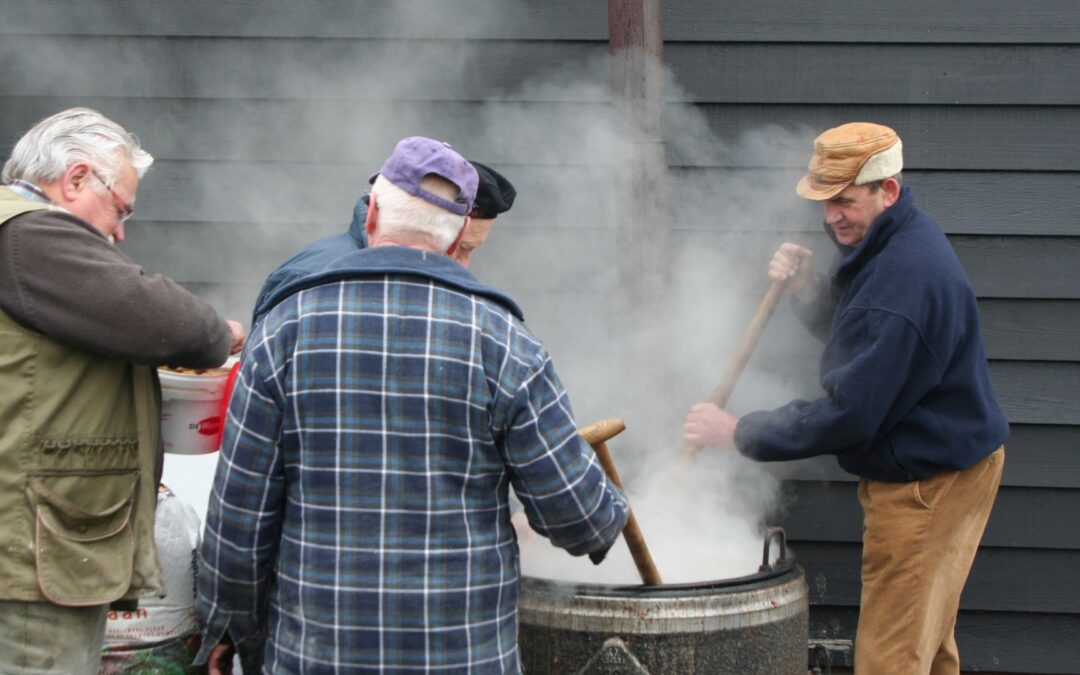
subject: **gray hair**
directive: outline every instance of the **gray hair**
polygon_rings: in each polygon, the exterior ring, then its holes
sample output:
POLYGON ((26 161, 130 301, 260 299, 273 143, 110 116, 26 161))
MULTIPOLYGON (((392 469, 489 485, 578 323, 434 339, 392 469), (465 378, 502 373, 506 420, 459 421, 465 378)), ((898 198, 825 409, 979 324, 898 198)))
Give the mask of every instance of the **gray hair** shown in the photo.
POLYGON ((2 179, 5 184, 19 179, 35 182, 49 183, 59 179, 72 164, 85 161, 99 171, 110 186, 115 184, 124 161, 129 161, 140 179, 154 162, 153 157, 141 148, 137 137, 97 111, 86 108, 71 108, 55 114, 40 121, 19 139, 3 169, 2 179))
MULTIPOLYGON (((868 187, 870 192, 873 193, 877 192, 888 178, 884 178, 882 179, 868 182, 868 183, 863 184, 868 187)), ((889 177, 897 181, 898 185, 902 186, 903 184, 902 172, 889 177)))
MULTIPOLYGON (((378 228, 383 235, 402 235, 425 242, 437 251, 445 252, 455 240, 464 224, 465 217, 450 212, 402 190, 379 174, 370 191, 376 195, 378 210, 378 228)), ((427 175, 421 182, 422 189, 452 201, 456 197, 458 190, 452 183, 435 175, 427 175)))

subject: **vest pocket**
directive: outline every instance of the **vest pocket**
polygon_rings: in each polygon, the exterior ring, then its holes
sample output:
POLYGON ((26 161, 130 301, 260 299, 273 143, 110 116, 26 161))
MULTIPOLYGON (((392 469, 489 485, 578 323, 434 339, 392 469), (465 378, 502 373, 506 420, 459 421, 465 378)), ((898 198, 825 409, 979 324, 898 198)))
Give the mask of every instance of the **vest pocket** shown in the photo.
POLYGON ((35 499, 36 560, 38 584, 43 595, 53 603, 66 606, 84 606, 106 604, 121 597, 131 587, 134 559, 134 541, 131 518, 139 472, 135 469, 119 471, 60 471, 31 475, 29 485, 35 499))

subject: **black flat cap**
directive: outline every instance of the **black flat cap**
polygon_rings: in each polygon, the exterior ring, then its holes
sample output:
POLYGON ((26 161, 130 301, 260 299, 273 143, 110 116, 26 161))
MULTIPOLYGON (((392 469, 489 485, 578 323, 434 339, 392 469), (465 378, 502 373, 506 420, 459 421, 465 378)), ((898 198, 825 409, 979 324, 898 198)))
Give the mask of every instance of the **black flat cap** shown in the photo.
POLYGON ((479 212, 477 217, 486 218, 495 218, 498 214, 508 211, 511 207, 516 196, 516 191, 512 184, 503 176, 496 171, 478 161, 469 161, 476 170, 479 177, 479 182, 475 202, 475 209, 479 212))

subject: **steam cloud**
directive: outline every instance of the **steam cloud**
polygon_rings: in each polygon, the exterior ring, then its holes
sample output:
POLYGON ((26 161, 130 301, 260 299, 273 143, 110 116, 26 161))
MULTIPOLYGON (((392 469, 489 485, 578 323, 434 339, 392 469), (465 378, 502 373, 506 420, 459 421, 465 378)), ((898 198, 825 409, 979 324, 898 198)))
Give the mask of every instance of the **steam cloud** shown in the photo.
MULTIPOLYGON (((692 403, 706 398, 719 379, 766 286, 765 265, 777 245, 815 216, 792 192, 813 138, 812 130, 764 127, 735 138, 721 138, 700 110, 668 74, 666 120, 672 224, 671 285, 668 313, 652 335, 619 331, 615 242, 614 171, 631 153, 612 121, 606 45, 591 43, 518 44, 508 41, 267 39, 262 52, 232 35, 162 41, 177 58, 146 61, 142 40, 11 36, 2 50, 5 78, 29 96, 54 97, 58 106, 91 105, 130 127, 159 160, 139 191, 140 217, 154 225, 132 224, 126 249, 136 261, 186 283, 229 316, 246 321, 258 286, 272 268, 312 240, 343 231, 367 180, 401 137, 421 134, 448 141, 465 156, 499 168, 519 189, 514 209, 498 219, 488 243, 474 258, 473 271, 480 280, 509 293, 523 306, 529 327, 545 342, 571 395, 580 426, 611 417, 623 417, 628 429, 609 444, 660 572, 670 583, 751 574, 760 560, 762 527, 777 509, 778 482, 770 468, 715 449, 703 452, 690 473, 677 468, 683 415, 692 403), (657 379, 641 387, 627 386, 626 373, 648 366, 657 379), (161 81, 184 82, 184 92, 162 90, 161 81), (517 64, 503 70, 480 67, 497 59, 517 64), (495 85, 478 81, 477 73, 502 74, 495 85), (511 72, 529 72, 522 83, 505 80, 511 72)), ((621 542, 601 567, 524 541, 524 571, 538 576, 634 583, 638 578, 621 542)), ((754 361, 741 380, 730 408, 736 413, 783 404, 805 386, 754 361)), ((380 5, 381 24, 395 27, 392 37, 440 37, 439 27, 463 17, 439 15, 441 2, 380 5)), ((204 514, 213 465, 207 458, 168 457, 165 480, 204 514)), ((769 330, 763 349, 810 352, 794 331, 769 330)), ((522 10, 520 3, 483 3, 486 9, 469 18, 477 35, 498 24, 495 5, 522 10)), ((128 2, 117 20, 154 29, 154 17, 128 2)), ((102 22, 96 13, 57 29, 55 35, 102 22)), ((256 16, 258 35, 287 35, 256 16)))

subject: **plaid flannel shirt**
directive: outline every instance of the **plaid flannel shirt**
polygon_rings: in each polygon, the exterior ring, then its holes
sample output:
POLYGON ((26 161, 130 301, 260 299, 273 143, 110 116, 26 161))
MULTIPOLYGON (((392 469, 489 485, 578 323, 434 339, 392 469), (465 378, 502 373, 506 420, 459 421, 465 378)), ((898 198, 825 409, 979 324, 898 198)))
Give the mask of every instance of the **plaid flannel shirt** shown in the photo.
MULTIPOLYGON (((198 612, 205 625, 203 659, 227 632, 249 664, 265 655, 264 673, 361 671, 519 673, 517 646, 518 551, 508 506, 508 489, 512 484, 535 530, 576 555, 609 547, 626 523, 625 498, 608 480, 590 448, 579 440, 568 398, 541 343, 503 305, 432 278, 384 274, 332 282, 295 293, 268 314, 245 352, 230 408, 200 556, 198 612)), ((457 265, 441 257, 420 264, 457 265)))

